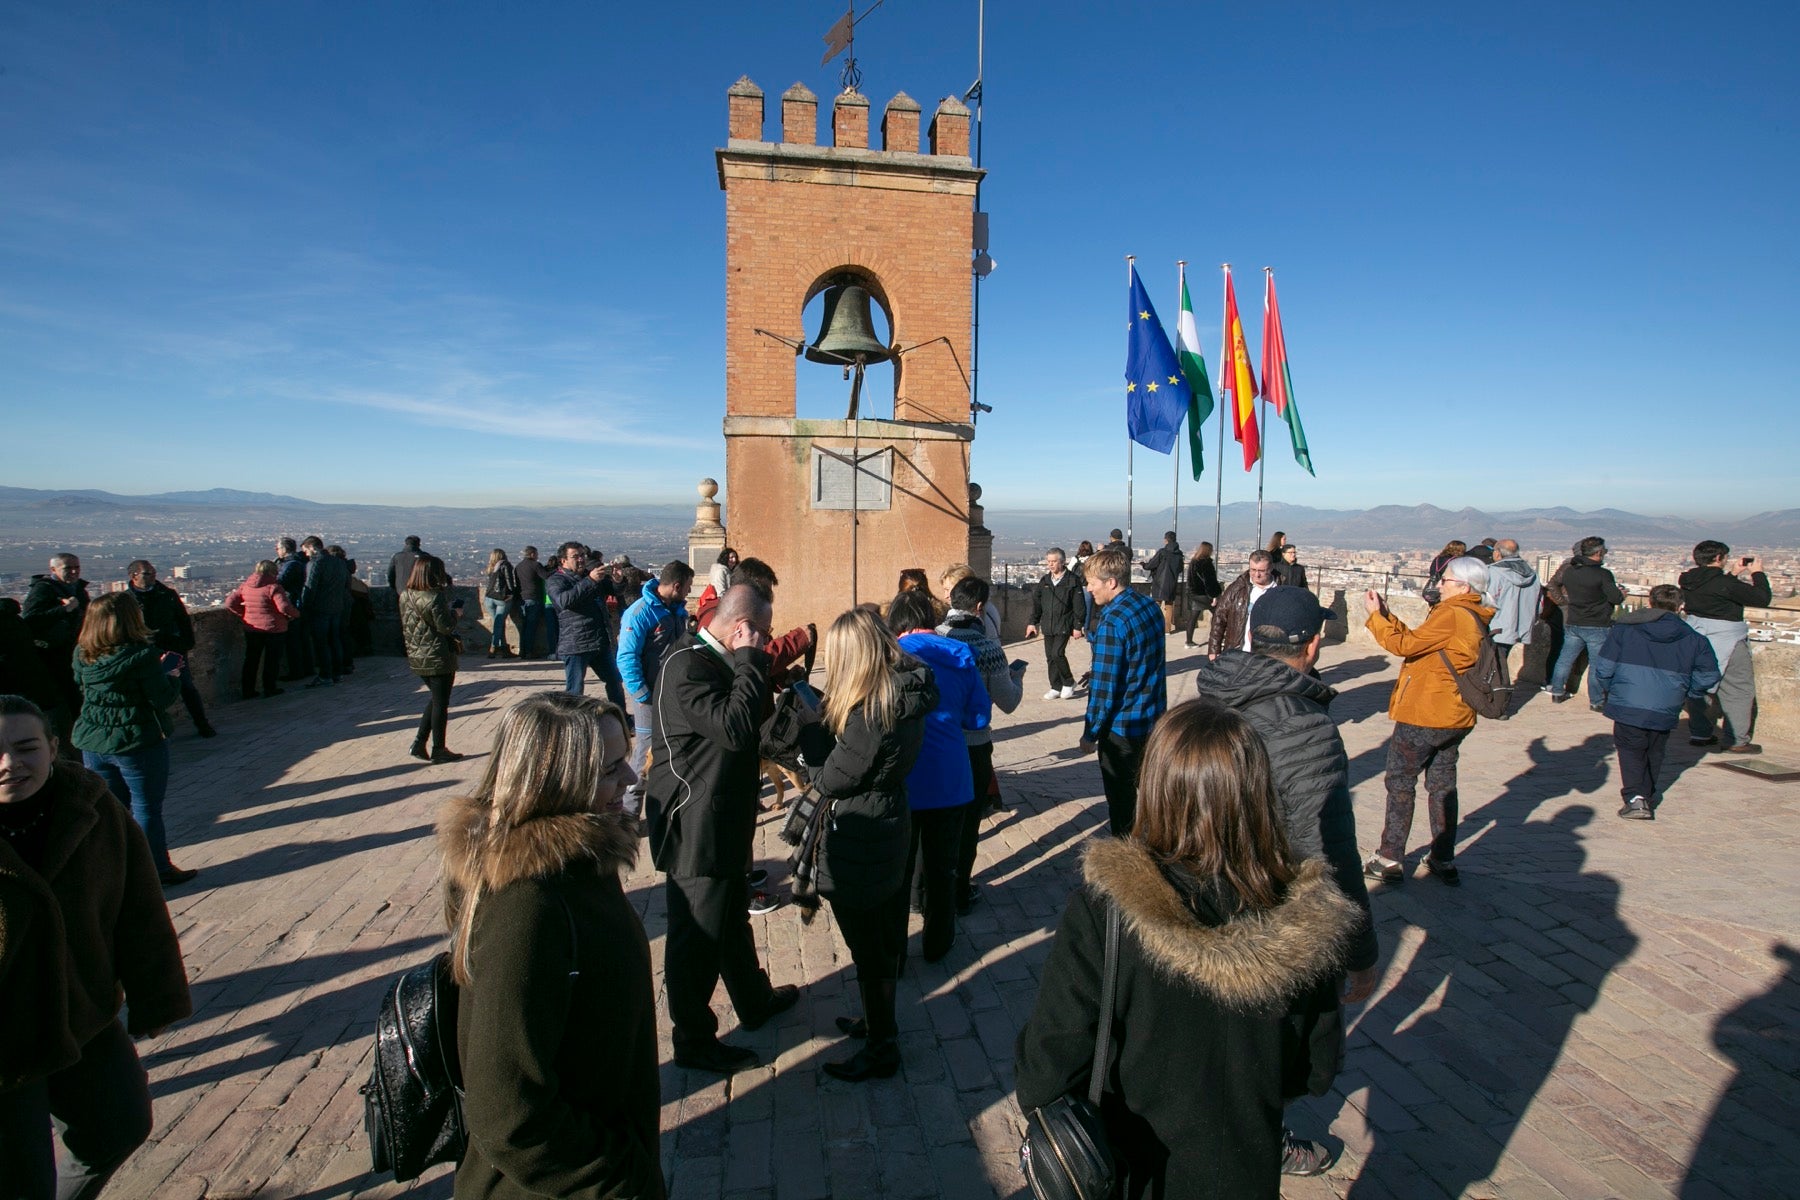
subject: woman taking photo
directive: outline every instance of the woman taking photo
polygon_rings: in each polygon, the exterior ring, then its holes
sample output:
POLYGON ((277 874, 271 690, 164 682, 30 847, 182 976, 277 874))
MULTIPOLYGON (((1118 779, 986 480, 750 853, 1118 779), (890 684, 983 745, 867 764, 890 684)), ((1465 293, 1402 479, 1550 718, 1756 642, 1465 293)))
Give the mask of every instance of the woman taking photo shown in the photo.
POLYGON ((824 722, 838 740, 813 781, 821 797, 831 803, 829 831, 820 851, 817 890, 827 899, 856 969, 864 1017, 837 1019, 838 1028, 851 1038, 867 1038, 867 1044, 847 1060, 824 1064, 825 1073, 849 1081, 892 1077, 900 1065, 895 1012, 895 983, 902 956, 907 912, 905 882, 909 836, 907 781, 923 742, 925 720, 939 696, 929 668, 902 653, 893 635, 873 612, 858 607, 836 618, 822 642, 826 661, 824 722))
POLYGON ((226 597, 224 606, 238 618, 244 627, 245 651, 240 681, 244 699, 256 699, 259 672, 263 696, 272 697, 283 693, 278 686, 282 648, 290 621, 299 617, 299 610, 277 582, 276 563, 267 559, 258 561, 249 577, 226 597))
POLYGON ((506 639, 506 619, 510 613, 518 620, 517 613, 520 590, 518 575, 503 549, 497 547, 491 551, 486 570, 486 579, 483 595, 483 606, 490 623, 490 642, 487 654, 488 658, 513 656, 506 639))
POLYGON ((636 780, 629 766, 629 724, 610 702, 543 691, 518 701, 503 713, 485 774, 473 795, 449 801, 437 827, 444 868, 447 919, 454 939, 451 971, 459 987, 457 1035, 469 1148, 456 1174, 456 1196, 498 1200, 575 1195, 657 1200, 664 1196, 659 1147, 660 1088, 649 942, 620 882, 638 854, 635 824, 619 810, 624 791, 636 780))
POLYGON ((450 581, 441 558, 422 554, 414 563, 405 589, 399 598, 401 625, 409 666, 425 683, 429 696, 411 750, 412 757, 436 763, 459 761, 463 756, 448 749, 446 742, 449 701, 462 644, 456 632, 461 601, 452 603, 449 598, 450 581), (432 746, 427 754, 428 736, 432 746))
POLYGON ((73 661, 74 676, 84 700, 71 734, 71 743, 82 752, 83 765, 101 777, 120 802, 126 804, 147 838, 162 884, 173 886, 193 880, 198 871, 177 868, 169 858, 162 812, 170 770, 167 738, 173 726, 166 709, 179 695, 180 656, 156 650, 137 603, 128 591, 103 595, 88 605, 73 661))
POLYGON ((156 879, 157 866, 142 832, 94 773, 57 758, 58 745, 43 711, 22 697, 0 694, 0 980, 0 1155, 0 1194, 32 1200, 94 1196, 152 1130, 150 1093, 132 1038, 154 1036, 192 1011, 178 940, 156 879), (64 1146, 59 1166, 52 1142, 53 1120, 64 1146), (119 1022, 122 1001, 129 1003, 129 1030, 119 1022))
POLYGON ((1323 1095, 1336 1072, 1343 1050, 1336 995, 1338 963, 1358 911, 1337 889, 1322 858, 1291 864, 1265 749, 1247 723, 1233 712, 1195 700, 1171 710, 1152 733, 1142 762, 1136 824, 1124 837, 1093 842, 1083 856, 1084 886, 1069 901, 1044 970, 1035 1009, 1017 1042, 1017 1100, 1025 1112, 1089 1085, 1098 1019, 1111 1020, 1116 1048, 1100 1105, 1118 1167, 1123 1198, 1278 1198, 1284 1149, 1282 1104, 1305 1091, 1323 1095), (1122 917, 1113 1013, 1097 1013, 1109 911, 1122 917))
MULTIPOLYGON (((925 719, 922 747, 906 781, 911 822, 909 862, 917 873, 916 899, 925 922, 921 949, 927 962, 937 962, 949 953, 955 934, 955 884, 963 824, 975 799, 974 782, 963 731, 988 728, 991 700, 977 668, 975 654, 968 646, 934 631, 939 616, 928 592, 917 589, 896 594, 887 611, 887 627, 897 638, 900 649, 930 669, 939 700, 925 719)), ((900 936, 904 942, 905 910, 899 913, 900 936)))

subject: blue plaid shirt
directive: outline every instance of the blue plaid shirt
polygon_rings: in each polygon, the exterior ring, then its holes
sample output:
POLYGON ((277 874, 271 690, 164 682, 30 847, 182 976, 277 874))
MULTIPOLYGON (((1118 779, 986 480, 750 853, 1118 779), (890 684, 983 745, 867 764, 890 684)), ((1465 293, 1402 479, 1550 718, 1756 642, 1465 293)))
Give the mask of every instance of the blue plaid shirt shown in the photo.
POLYGON ((1144 738, 1167 708, 1164 618, 1157 604, 1147 596, 1128 589, 1103 606, 1098 624, 1090 640, 1093 667, 1083 737, 1096 742, 1103 733, 1111 732, 1130 738, 1144 738))

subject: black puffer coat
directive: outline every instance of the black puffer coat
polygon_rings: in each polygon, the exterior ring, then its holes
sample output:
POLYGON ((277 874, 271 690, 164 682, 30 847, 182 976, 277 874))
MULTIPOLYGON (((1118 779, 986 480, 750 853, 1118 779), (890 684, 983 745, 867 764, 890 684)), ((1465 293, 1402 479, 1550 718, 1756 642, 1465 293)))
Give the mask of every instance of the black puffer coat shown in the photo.
POLYGON ((1227 650, 1217 660, 1201 663, 1196 673, 1196 687, 1201 699, 1235 710, 1247 720, 1265 742, 1291 850, 1298 857, 1325 857, 1340 890, 1361 908, 1362 918, 1351 939, 1345 958, 1346 969, 1361 970, 1376 964, 1378 952, 1366 886, 1362 873, 1345 746, 1327 709, 1337 692, 1326 684, 1275 659, 1238 650, 1227 650))
POLYGON ((892 897, 904 881, 909 840, 909 808, 906 781, 923 743, 925 717, 937 706, 939 695, 929 667, 907 657, 898 664, 898 707, 886 732, 873 728, 860 711, 853 713, 814 781, 821 796, 835 799, 830 826, 826 830, 819 859, 818 891, 832 901, 865 908, 892 897))
POLYGON ((130 589, 131 593, 138 602, 157 649, 186 655, 194 646, 196 641, 192 620, 179 593, 161 582, 156 582, 148 590, 130 589))
POLYGON ((1080 573, 1071 568, 1066 569, 1061 581, 1054 581, 1047 572, 1041 577, 1033 592, 1030 624, 1037 626, 1041 633, 1049 635, 1068 635, 1082 624, 1085 618, 1084 581, 1080 573))
POLYGON ((1092 1070, 1108 905, 1117 905, 1123 918, 1113 1026, 1115 1052, 1101 1104, 1126 1200, 1278 1200, 1283 1101, 1303 1093, 1324 1094, 1341 1061, 1343 1032, 1332 981, 1354 908, 1334 887, 1322 862, 1309 860, 1274 909, 1247 913, 1219 881, 1193 879, 1176 868, 1163 869, 1140 844, 1128 838, 1096 841, 1082 857, 1085 882, 1070 898, 1043 973, 1034 1011, 1017 1041, 1017 1103, 1028 1111, 1087 1084, 1092 1070))
POLYGON ((613 592, 609 577, 596 582, 587 573, 576 574, 560 569, 547 577, 546 589, 558 618, 556 655, 595 654, 611 651, 612 642, 607 621, 606 599, 613 592))

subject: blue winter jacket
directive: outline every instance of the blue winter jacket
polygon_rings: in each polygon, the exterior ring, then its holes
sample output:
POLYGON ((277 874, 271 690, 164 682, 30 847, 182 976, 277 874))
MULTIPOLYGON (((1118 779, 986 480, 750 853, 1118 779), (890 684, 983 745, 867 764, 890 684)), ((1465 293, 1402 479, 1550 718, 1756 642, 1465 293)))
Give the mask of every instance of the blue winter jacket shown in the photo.
POLYGON ((658 582, 654 578, 643 585, 640 598, 629 606, 621 618, 617 652, 617 664, 624 687, 635 702, 642 704, 651 701, 651 688, 665 652, 686 632, 687 614, 684 602, 671 606, 658 594, 658 582))
POLYGON ((908 804, 913 811, 959 806, 975 800, 973 776, 964 731, 987 728, 992 702, 977 667, 976 657, 970 646, 935 633, 910 633, 898 639, 901 648, 930 668, 939 694, 938 706, 926 717, 923 745, 907 778, 908 804))
POLYGON ((1702 696, 1719 682, 1721 673, 1709 641, 1671 611, 1651 608, 1626 614, 1613 624, 1599 657, 1593 662, 1592 675, 1596 690, 1604 697, 1604 714, 1622 724, 1653 730, 1673 730, 1687 698, 1702 696))

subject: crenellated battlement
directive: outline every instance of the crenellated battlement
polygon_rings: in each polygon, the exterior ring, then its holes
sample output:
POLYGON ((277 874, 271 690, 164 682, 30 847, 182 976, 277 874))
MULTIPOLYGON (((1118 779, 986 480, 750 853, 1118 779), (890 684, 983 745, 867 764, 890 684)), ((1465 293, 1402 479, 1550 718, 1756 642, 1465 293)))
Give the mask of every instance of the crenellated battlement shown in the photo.
POLYGON ((886 103, 879 123, 882 145, 878 151, 870 146, 870 103, 867 97, 855 91, 843 92, 832 99, 830 147, 818 142, 819 96, 799 81, 781 94, 779 138, 765 137, 765 92, 746 75, 728 89, 728 136, 734 150, 746 143, 860 152, 968 160, 970 153, 970 110, 955 96, 941 100, 927 130, 929 146, 921 151, 922 107, 902 90, 886 103))

